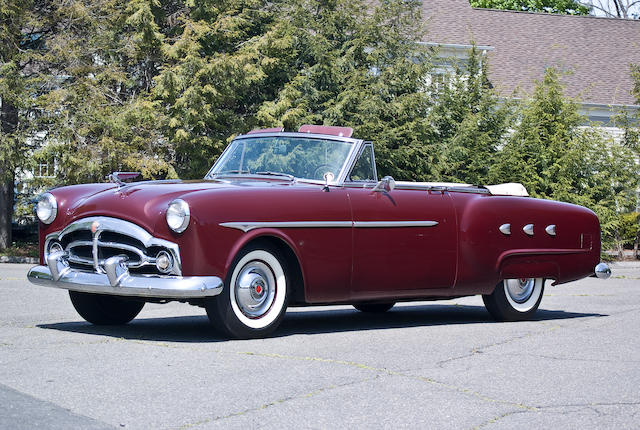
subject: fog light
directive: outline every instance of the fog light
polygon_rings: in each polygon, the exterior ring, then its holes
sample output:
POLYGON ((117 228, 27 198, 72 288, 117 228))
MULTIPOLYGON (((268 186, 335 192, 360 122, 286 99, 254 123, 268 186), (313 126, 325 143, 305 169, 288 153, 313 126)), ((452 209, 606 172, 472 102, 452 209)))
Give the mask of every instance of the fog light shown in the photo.
POLYGON ((173 259, 166 251, 162 251, 157 254, 156 259, 156 266, 158 270, 162 273, 168 273, 172 270, 173 266, 173 259))

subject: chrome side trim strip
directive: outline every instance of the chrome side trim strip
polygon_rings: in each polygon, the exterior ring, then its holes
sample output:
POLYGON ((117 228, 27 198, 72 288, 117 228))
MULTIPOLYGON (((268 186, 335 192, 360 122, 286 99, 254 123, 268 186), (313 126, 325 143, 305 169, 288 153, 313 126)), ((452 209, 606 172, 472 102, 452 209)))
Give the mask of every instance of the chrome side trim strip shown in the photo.
POLYGON ((219 226, 238 229, 246 233, 251 230, 259 228, 351 228, 354 224, 350 221, 302 221, 280 222, 253 222, 250 221, 246 222, 230 222, 220 223, 219 226))
POLYGON ((438 221, 423 221, 326 221, 301 221, 279 222, 228 222, 218 224, 223 227, 239 229, 245 233, 258 228, 353 228, 386 228, 419 227, 430 227, 438 225, 438 221))
POLYGON ((354 227, 359 228, 390 228, 413 227, 430 227, 438 225, 438 222, 434 221, 354 221, 354 227))

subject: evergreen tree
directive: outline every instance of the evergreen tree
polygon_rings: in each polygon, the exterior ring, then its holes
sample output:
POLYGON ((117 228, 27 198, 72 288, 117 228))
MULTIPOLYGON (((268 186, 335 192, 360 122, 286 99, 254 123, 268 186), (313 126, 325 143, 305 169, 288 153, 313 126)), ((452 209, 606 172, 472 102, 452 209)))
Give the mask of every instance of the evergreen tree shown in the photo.
POLYGON ((164 117, 160 125, 165 136, 171 142, 174 156, 173 162, 181 177, 202 177, 226 145, 231 134, 249 131, 256 126, 255 114, 262 101, 274 98, 275 93, 289 78, 288 70, 298 55, 286 33, 273 28, 272 24, 278 5, 259 0, 229 0, 217 2, 187 2, 189 8, 175 18, 177 23, 171 30, 175 41, 166 47, 166 60, 163 70, 155 79, 157 84, 152 93, 164 117))
POLYGON ((374 8, 367 1, 319 1, 291 2, 276 24, 277 29, 290 37, 297 53, 291 72, 292 77, 277 94, 275 100, 263 103, 256 116, 263 126, 282 126, 294 130, 304 123, 353 126, 356 135, 372 139, 376 146, 378 166, 380 175, 392 175, 399 179, 424 179, 432 175, 436 152, 433 148, 434 135, 427 116, 432 103, 424 81, 431 68, 429 50, 416 43, 423 33, 419 5, 413 2, 391 1, 382 2, 374 8))
POLYGON ((32 126, 35 131, 46 132, 47 145, 43 156, 58 159, 57 181, 72 183, 103 180, 108 173, 118 170, 138 170, 147 178, 175 176, 174 168, 166 161, 168 150, 165 140, 156 125, 159 112, 147 95, 162 64, 164 37, 157 23, 161 14, 157 2, 150 0, 138 0, 130 2, 123 0, 93 2, 77 1, 50 4, 46 14, 42 13, 37 17, 44 40, 43 48, 30 52, 25 59, 37 73, 27 81, 37 98, 33 102, 39 113, 32 126))
POLYGON ((474 45, 466 63, 458 66, 446 81, 432 90, 436 98, 430 118, 435 127, 439 141, 438 149, 442 157, 438 169, 438 179, 445 181, 478 184, 487 184, 489 180, 489 168, 494 164, 497 152, 510 124, 512 104, 505 100, 501 101, 490 86, 487 76, 487 63, 483 62, 474 45))

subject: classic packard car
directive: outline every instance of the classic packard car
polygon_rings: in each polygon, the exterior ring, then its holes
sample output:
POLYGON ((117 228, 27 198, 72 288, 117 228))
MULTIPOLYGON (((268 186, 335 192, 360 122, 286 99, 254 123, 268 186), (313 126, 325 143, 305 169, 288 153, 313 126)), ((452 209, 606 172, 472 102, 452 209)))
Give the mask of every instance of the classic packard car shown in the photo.
POLYGON ((278 327, 288 306, 348 304, 363 312, 384 312, 400 301, 447 299, 481 294, 490 316, 502 322, 531 318, 540 304, 546 279, 557 285, 590 276, 609 277, 610 269, 600 261, 600 225, 595 213, 581 206, 531 198, 521 184, 477 186, 467 184, 394 181, 388 176, 378 180, 373 143, 351 137, 351 128, 306 125, 296 133, 275 129, 256 130, 235 138, 202 181, 168 180, 124 183, 137 173, 113 173, 110 183, 77 185, 55 189, 40 196, 36 210, 40 223, 40 265, 29 270, 28 279, 35 284, 67 289, 76 312, 92 324, 124 324, 136 317, 146 302, 182 301, 205 308, 212 323, 226 335, 240 338, 263 337, 278 327))

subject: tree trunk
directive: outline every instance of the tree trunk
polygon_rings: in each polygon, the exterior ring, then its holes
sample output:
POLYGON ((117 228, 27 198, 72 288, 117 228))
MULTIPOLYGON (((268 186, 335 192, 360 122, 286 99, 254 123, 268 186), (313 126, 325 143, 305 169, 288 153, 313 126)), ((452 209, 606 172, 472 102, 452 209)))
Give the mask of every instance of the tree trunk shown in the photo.
MULTIPOLYGON (((12 245, 12 230, 11 226, 12 222, 14 206, 14 192, 15 170, 9 159, 0 164, 0 250, 4 250, 12 245)), ((0 121, 2 132, 6 137, 15 131, 17 127, 18 117, 18 111, 16 107, 2 99, 0 111, 0 121)))
MULTIPOLYGON (((14 181, 12 179, 3 181, 0 185, 0 250, 3 250, 11 246, 12 242, 12 223, 14 196, 14 181)), ((0 175, 5 176, 2 170, 4 169, 0 168, 0 175)))

